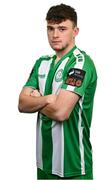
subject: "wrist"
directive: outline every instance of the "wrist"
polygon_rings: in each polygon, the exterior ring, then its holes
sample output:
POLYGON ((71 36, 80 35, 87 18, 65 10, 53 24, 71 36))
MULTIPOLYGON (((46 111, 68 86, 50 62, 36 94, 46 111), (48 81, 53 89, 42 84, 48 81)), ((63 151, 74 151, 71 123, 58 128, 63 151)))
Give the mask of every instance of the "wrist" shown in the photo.
POLYGON ((52 95, 48 95, 47 94, 46 99, 47 104, 54 104, 56 100, 57 96, 56 98, 56 95, 50 94, 52 95))

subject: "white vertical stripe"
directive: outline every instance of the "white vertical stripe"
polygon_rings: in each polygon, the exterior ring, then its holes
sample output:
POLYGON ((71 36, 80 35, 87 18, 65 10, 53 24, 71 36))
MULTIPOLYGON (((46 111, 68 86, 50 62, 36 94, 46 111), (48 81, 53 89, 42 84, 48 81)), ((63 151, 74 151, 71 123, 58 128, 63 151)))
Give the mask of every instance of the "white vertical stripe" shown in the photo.
POLYGON ((45 87, 47 78, 50 68, 51 62, 52 64, 52 59, 48 60, 50 61, 46 60, 43 60, 40 65, 38 73, 39 88, 41 94, 44 95, 45 87), (44 78, 40 76, 46 76, 44 78))
POLYGON ((64 173, 64 168, 63 170, 64 166, 64 137, 63 128, 63 124, 59 122, 54 121, 52 124, 52 129, 53 127, 52 133, 53 145, 53 149, 52 164, 52 173, 56 174, 63 177, 64 173))
POLYGON ((61 176, 64 177, 64 132, 63 125, 62 123, 61 132, 62 139, 61 137, 61 139, 62 143, 61 141, 62 146, 62 150, 61 157, 62 161, 61 159, 61 176))
POLYGON ((36 147, 36 155, 37 163, 37 167, 42 168, 43 168, 42 155, 42 136, 41 131, 42 121, 40 115, 39 118, 37 122, 36 138, 36 144, 37 142, 36 147))
POLYGON ((80 108, 79 111, 79 120, 78 124, 79 138, 80 149, 81 163, 81 173, 82 175, 85 174, 85 166, 84 155, 84 151, 83 138, 83 134, 82 119, 81 115, 82 113, 82 105, 84 97, 84 95, 79 101, 80 108))

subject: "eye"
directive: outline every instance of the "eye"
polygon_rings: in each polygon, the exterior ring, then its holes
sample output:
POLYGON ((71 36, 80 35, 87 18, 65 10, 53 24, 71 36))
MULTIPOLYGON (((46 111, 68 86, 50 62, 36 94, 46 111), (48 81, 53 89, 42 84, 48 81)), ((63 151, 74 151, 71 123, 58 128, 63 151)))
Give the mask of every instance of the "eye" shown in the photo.
POLYGON ((48 31, 53 31, 55 29, 53 27, 49 26, 47 28, 48 31))
POLYGON ((59 31, 62 32, 68 29, 65 27, 59 27, 59 31))

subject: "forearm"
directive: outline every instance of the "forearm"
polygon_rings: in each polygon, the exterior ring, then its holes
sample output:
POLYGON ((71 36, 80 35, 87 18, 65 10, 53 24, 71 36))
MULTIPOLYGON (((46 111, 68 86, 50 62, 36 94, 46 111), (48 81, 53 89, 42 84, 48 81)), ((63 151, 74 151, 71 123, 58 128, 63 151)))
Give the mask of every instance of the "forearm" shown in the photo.
POLYGON ((75 94, 72 92, 64 90, 61 90, 59 94, 56 97, 56 101, 55 101, 51 104, 47 105, 39 111, 44 114, 50 118, 51 118, 57 121, 61 121, 68 120, 72 111, 74 108, 76 104, 80 98, 80 96, 79 96, 76 94, 75 94))
POLYGON ((39 110, 49 104, 47 96, 34 97, 25 95, 21 97, 19 101, 19 106, 18 107, 20 112, 29 113, 33 113, 34 112, 41 111, 39 110))
POLYGON ((49 117, 50 118, 55 119, 53 120, 57 119, 57 112, 55 106, 55 104, 49 104, 47 105, 40 110, 41 113, 49 117))
POLYGON ((69 115, 69 114, 66 109, 65 107, 59 108, 61 107, 59 103, 58 102, 58 101, 53 102, 55 103, 49 104, 47 105, 40 110, 41 113, 45 115, 54 120, 62 122, 63 121, 67 119, 68 119, 69 115))

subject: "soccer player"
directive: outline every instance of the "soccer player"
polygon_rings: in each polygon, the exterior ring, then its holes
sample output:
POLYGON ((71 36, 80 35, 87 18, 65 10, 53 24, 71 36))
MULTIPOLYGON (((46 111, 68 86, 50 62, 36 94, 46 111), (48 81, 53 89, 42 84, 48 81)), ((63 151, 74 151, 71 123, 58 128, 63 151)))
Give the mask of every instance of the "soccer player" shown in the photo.
POLYGON ((38 179, 93 179, 92 151, 92 147, 90 141, 90 129, 92 116, 94 97, 97 81, 97 76, 95 66, 90 56, 76 46, 75 39, 78 34, 79 30, 77 26, 77 14, 74 8, 64 4, 59 4, 61 5, 52 6, 48 11, 46 16, 48 41, 51 47, 55 52, 55 54, 51 56, 42 56, 36 61, 31 73, 19 96, 19 112, 29 113, 38 112, 37 121, 37 167, 38 179))

